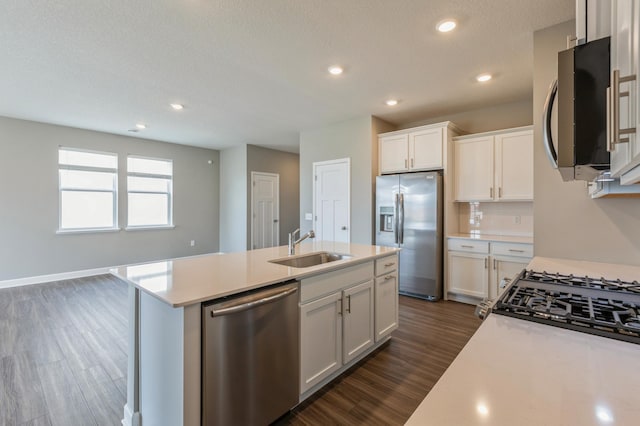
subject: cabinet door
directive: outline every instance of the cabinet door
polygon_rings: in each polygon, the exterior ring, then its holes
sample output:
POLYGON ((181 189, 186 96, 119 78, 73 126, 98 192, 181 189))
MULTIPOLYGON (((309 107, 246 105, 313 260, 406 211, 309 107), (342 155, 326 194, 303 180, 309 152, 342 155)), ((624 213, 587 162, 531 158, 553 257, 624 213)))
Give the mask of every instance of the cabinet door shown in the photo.
POLYGON ((300 305, 301 322, 300 326, 301 356, 301 381, 300 392, 303 393, 342 367, 342 331, 341 308, 342 293, 338 292, 312 302, 300 305))
POLYGON ((488 255, 482 254, 455 252, 449 251, 448 256, 448 291, 478 298, 483 298, 488 296, 488 255))
POLYGON ((437 128, 409 133, 409 166, 410 170, 422 170, 439 169, 443 168, 443 128, 437 128))
POLYGON ((384 338, 398 328, 398 280, 397 271, 378 277, 375 281, 375 338, 376 342, 384 338))
POLYGON ((533 200, 533 132, 529 130, 519 132, 497 135, 495 137, 495 183, 496 191, 495 196, 496 200, 533 200))
POLYGON ((506 278, 511 279, 520 273, 523 268, 524 270, 531 259, 512 257, 494 256, 492 259, 492 266, 490 283, 489 288, 489 298, 494 299, 501 295, 504 290, 505 289, 500 287, 501 281, 506 278))
POLYGON ((492 136, 474 138, 454 141, 454 156, 455 200, 460 201, 482 201, 493 200, 494 158, 494 138, 492 136))
POLYGON ((374 315, 373 280, 352 287, 343 291, 343 334, 344 338, 343 361, 346 364, 359 355, 374 344, 374 315))
POLYGON ((399 135, 383 137, 379 138, 379 155, 380 173, 387 173, 403 171, 407 171, 409 166, 408 159, 408 134, 399 135))
MULTIPOLYGON (((637 25, 636 19, 638 6, 635 0, 612 0, 612 11, 611 62, 611 70, 619 70, 620 76, 623 77, 637 73, 638 50, 637 25)), ((619 105, 619 117, 618 124, 620 128, 635 127, 635 122, 638 99, 637 95, 638 79, 634 81, 620 84, 620 92, 629 92, 629 96, 620 98, 619 105)), ((636 134, 629 134, 629 143, 621 143, 616 145, 615 149, 611 154, 611 172, 614 177, 618 177, 631 167, 636 147, 636 134)))

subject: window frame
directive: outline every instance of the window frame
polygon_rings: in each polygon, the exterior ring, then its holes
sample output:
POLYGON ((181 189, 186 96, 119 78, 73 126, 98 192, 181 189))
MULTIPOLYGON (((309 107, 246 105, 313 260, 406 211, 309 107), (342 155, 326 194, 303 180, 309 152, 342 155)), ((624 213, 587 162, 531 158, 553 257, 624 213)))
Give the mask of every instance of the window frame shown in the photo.
POLYGON ((118 153, 62 146, 58 146, 58 166, 57 170, 58 178, 58 228, 56 234, 86 233, 115 232, 120 230, 118 223, 118 153), (113 202, 112 215, 112 226, 103 227, 62 228, 62 210, 63 208, 62 195, 64 191, 71 192, 111 193, 113 202), (82 171, 91 172, 112 173, 112 190, 79 188, 67 187, 63 188, 62 183, 61 170, 82 171), (116 168, 60 164, 60 151, 70 151, 102 155, 114 157, 116 161, 116 168))
POLYGON ((127 203, 127 225, 124 229, 128 231, 162 229, 171 229, 175 228, 173 221, 173 159, 144 156, 141 155, 127 154, 127 181, 126 185, 127 203), (130 211, 129 194, 148 194, 167 195, 167 212, 168 224, 147 225, 130 225, 129 222, 130 211), (129 169, 129 158, 166 162, 171 164, 171 174, 168 175, 156 173, 132 172, 129 169), (145 191, 137 190, 133 191, 129 189, 129 177, 136 177, 156 179, 162 179, 169 180, 168 188, 168 192, 158 191, 145 191))

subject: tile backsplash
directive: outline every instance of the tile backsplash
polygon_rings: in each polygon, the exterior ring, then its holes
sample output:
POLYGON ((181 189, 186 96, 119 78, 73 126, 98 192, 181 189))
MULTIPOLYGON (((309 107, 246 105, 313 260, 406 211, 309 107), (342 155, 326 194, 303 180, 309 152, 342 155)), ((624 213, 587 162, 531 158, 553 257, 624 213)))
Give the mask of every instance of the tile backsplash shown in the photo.
POLYGON ((533 236, 533 202, 472 202, 468 203, 460 203, 459 210, 459 231, 462 233, 474 233, 496 235, 521 236, 533 236))

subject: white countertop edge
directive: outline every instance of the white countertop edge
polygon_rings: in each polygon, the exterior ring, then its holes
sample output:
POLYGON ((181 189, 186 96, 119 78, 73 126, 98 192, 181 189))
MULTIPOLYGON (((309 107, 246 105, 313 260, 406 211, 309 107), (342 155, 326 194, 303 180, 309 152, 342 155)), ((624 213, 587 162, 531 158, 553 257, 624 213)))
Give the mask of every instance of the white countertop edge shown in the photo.
MULTIPOLYGON (((199 259, 204 259, 215 256, 221 257, 247 254, 251 255, 253 251, 226 253, 211 253, 158 261, 151 261, 117 267, 110 270, 111 274, 152 296, 173 308, 179 308, 233 295, 292 280, 299 280, 316 275, 334 271, 398 253, 401 248, 358 244, 348 244, 348 246, 371 248, 384 248, 386 252, 361 255, 352 254, 352 258, 327 263, 306 268, 293 268, 268 262, 268 267, 279 269, 282 273, 267 279, 244 286, 225 291, 217 291, 213 293, 202 294, 196 297, 184 298, 178 302, 172 302, 171 298, 162 293, 154 291, 127 277, 123 272, 132 267, 157 264, 164 262, 178 262, 199 259)), ((329 251, 310 244, 301 246, 303 250, 292 257, 308 254, 319 251, 329 251)), ((278 255, 269 260, 281 259, 289 256, 278 255)), ((337 250, 346 253, 352 250, 337 250)))
POLYGON ((523 243, 521 244, 533 244, 534 240, 532 236, 518 236, 506 235, 484 234, 455 233, 447 235, 447 239, 466 239, 483 241, 496 242, 523 243))

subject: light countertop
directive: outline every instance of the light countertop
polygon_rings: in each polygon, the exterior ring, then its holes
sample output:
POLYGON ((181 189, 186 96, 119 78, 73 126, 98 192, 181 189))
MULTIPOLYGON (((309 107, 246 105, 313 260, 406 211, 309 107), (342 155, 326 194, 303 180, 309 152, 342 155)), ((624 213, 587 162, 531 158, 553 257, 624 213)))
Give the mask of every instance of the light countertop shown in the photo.
MULTIPOLYGON (((637 424, 640 417, 640 345, 597 336, 495 314, 490 314, 407 422, 408 425, 497 425, 624 425, 637 424)), ((528 269, 631 280, 640 280, 640 267, 537 257, 529 263, 528 269)))
POLYGON ((306 268, 294 268, 272 263, 268 260, 288 257, 287 246, 275 247, 242 252, 223 254, 210 254, 120 267, 110 271, 115 275, 146 292, 174 307, 181 307, 293 279, 298 279, 341 268, 398 252, 398 248, 321 241, 303 242, 297 246, 296 255, 320 251, 326 251, 352 255, 351 259, 340 260, 306 268))
POLYGON ((447 238, 454 238, 475 240, 484 241, 503 242, 516 243, 533 244, 533 237, 527 236, 507 236, 503 235, 483 234, 454 233, 454 234, 447 235, 447 238))

